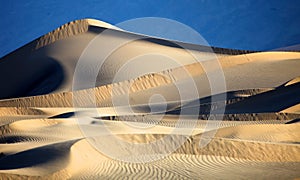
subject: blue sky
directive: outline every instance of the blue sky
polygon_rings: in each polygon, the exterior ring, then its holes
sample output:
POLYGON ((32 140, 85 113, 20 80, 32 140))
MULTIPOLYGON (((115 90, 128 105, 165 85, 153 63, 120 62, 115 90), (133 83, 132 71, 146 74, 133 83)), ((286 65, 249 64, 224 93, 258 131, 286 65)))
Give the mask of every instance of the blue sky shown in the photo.
POLYGON ((112 24, 116 24, 133 18, 148 17, 160 17, 172 19, 188 25, 200 33, 210 45, 227 48, 231 48, 255 50, 267 50, 296 44, 300 44, 300 1, 296 0, 274 0, 270 1, 260 0, 203 0, 199 1, 167 0, 155 0, 151 1, 141 0, 115 0, 87 1, 79 0, 61 1, 57 0, 45 1, 28 0, 26 1, 10 0, 12 1, 1 1, 0 6, 0 21, 1 26, 0 31, 0 40, 1 46, 0 53, 0 57, 31 41, 63 24, 73 20, 85 18, 93 18, 105 21, 112 24))

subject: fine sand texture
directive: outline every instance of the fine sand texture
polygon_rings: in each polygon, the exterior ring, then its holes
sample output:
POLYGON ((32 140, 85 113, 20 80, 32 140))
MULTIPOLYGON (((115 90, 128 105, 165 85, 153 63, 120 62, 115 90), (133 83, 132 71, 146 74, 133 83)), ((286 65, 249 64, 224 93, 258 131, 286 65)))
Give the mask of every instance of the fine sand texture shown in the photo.
POLYGON ((128 32, 101 21, 90 19, 84 19, 68 23, 5 56, 0 59, 0 179, 295 179, 300 178, 300 53, 283 48, 277 51, 261 52, 228 49, 183 43, 128 32))

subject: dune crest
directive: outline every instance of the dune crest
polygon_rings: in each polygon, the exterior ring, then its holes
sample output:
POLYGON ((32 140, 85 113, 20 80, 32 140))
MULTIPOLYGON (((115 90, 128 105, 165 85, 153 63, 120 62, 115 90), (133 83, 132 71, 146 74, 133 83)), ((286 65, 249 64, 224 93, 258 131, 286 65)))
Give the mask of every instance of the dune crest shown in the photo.
POLYGON ((90 26, 95 26, 105 28, 121 30, 121 29, 114 26, 105 22, 93 19, 83 19, 81 20, 76 20, 68 23, 61 26, 55 30, 45 35, 38 39, 36 45, 35 49, 38 49, 54 42, 68 37, 77 35, 82 33, 87 32, 90 26))

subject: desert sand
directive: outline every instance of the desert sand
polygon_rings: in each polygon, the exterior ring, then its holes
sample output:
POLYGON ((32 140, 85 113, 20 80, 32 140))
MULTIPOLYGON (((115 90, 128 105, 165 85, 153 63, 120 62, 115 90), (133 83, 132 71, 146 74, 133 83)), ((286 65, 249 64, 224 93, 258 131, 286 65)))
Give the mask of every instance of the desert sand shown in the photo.
POLYGON ((5 56, 0 59, 0 81, 2 86, 0 93, 0 179, 187 179, 294 179, 300 177, 300 123, 300 51, 279 51, 259 52, 209 47, 166 40, 125 31, 109 24, 97 20, 85 19, 68 23, 5 56), (124 43, 107 57, 101 56, 110 42, 124 43), (106 58, 94 78, 93 62, 106 58), (81 59, 88 64, 78 71, 84 71, 80 77, 76 77, 81 59), (89 49, 85 49, 92 40, 95 45, 89 49), (151 142, 163 142, 157 146, 152 146, 151 142), (221 80, 213 82, 218 75, 222 75, 221 80), (144 145, 148 148, 136 148, 138 144, 144 145), (155 155, 152 161, 144 160, 155 155), (170 147, 174 150, 164 154, 170 147), (102 39, 96 39, 100 33, 102 39))

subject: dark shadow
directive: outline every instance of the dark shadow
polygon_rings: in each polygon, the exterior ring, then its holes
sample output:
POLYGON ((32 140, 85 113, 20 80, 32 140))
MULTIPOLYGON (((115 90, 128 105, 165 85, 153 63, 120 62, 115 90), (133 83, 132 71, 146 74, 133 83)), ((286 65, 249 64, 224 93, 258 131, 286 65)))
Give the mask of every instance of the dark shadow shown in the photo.
POLYGON ((274 112, 279 112, 285 109, 300 103, 300 83, 296 83, 288 86, 279 86, 279 88, 266 92, 249 97, 243 100, 226 106, 226 113, 230 114, 231 113, 253 113, 274 112))
MULTIPOLYGON (((296 83, 288 86, 280 86, 276 89, 265 92, 248 97, 235 97, 234 92, 226 92, 226 101, 225 114, 232 114, 255 113, 266 113, 279 112, 285 109, 300 103, 300 83, 296 83)), ((225 103, 222 99, 222 94, 214 95, 214 102, 212 102, 212 98, 211 96, 199 99, 172 110, 165 114, 193 114, 199 110, 199 114, 210 114, 208 113, 218 114, 223 107, 224 109, 225 103), (213 106, 214 109, 211 113, 211 108, 213 106), (220 100, 220 102, 217 101, 220 100)))
POLYGON ((5 157, 5 155, 2 151, 0 154, 0 159, 4 157, 5 157))
POLYGON ((300 122, 300 118, 296 118, 298 119, 294 119, 285 123, 285 124, 289 124, 298 123, 300 122))
POLYGON ((75 112, 66 112, 68 113, 64 113, 50 117, 49 118, 49 119, 64 118, 69 118, 74 116, 75 114, 75 112))
POLYGON ((5 136, 1 138, 0 139, 0 144, 9 144, 21 142, 26 142, 34 140, 32 139, 37 140, 42 140, 40 141, 44 140, 44 139, 40 137, 24 136, 12 135, 14 136, 5 136))
POLYGON ((20 97, 47 94, 55 90, 63 83, 64 77, 64 72, 63 68, 58 61, 50 57, 40 58, 30 56, 24 57, 19 56, 15 58, 1 59, 0 62, 0 83, 2 87, 0 90, 0 99, 16 98, 20 97))
MULTIPOLYGON (((72 145, 78 141, 79 140, 73 140, 71 141, 63 142, 40 147, 28 150, 11 155, 4 156, 4 157, 0 159, 0 170, 6 170, 22 168, 28 167, 35 166, 45 163, 53 162, 59 159, 61 161, 65 161, 65 158, 68 158, 69 151, 72 145)), ((63 163, 61 163, 60 166, 64 166, 67 162, 63 163)), ((57 170, 62 168, 57 166, 57 170)))
POLYGON ((108 120, 116 120, 116 116, 104 116, 97 118, 98 117, 94 117, 95 119, 108 120))

